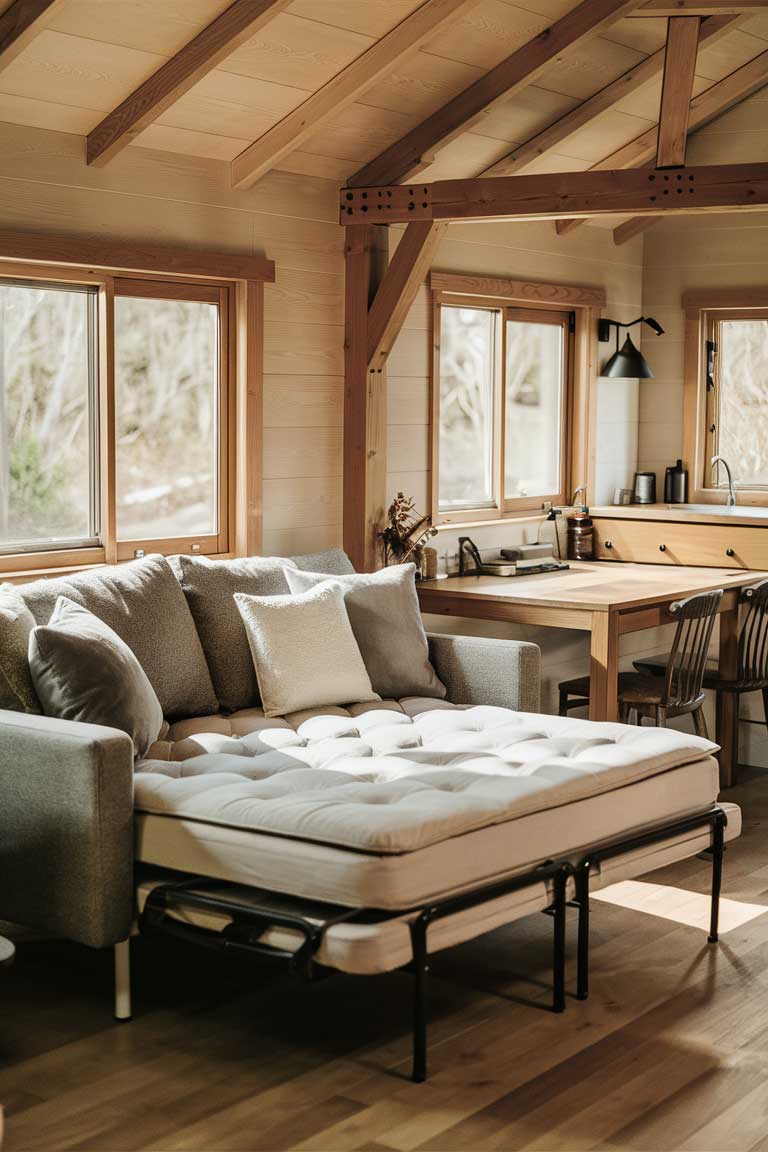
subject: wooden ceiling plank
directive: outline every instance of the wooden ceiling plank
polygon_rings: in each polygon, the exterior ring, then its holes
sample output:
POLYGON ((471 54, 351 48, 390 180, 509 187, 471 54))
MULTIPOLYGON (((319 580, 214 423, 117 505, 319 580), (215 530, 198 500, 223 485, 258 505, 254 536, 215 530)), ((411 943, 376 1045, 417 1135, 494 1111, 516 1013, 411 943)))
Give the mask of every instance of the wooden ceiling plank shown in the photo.
POLYGON ((730 3, 718 0, 660 0, 647 0, 647 2, 629 14, 633 18, 691 16, 702 16, 746 14, 768 8, 767 0, 736 0, 730 3))
MULTIPOLYGON (((691 101, 688 126, 690 132, 700 127, 722 114, 735 104, 747 98, 765 85, 768 74, 768 51, 762 53, 698 95, 691 101)), ((653 127, 591 167, 590 171, 612 170, 622 168, 647 166, 653 162, 656 152, 658 127, 653 127)), ((584 220, 573 219, 556 222, 558 234, 566 234, 583 225, 584 220)))
POLYGON ((658 130, 656 166, 660 168, 684 166, 685 159, 688 125, 694 83, 699 37, 699 18, 688 16, 669 18, 658 130))
POLYGON ((61 5, 61 0, 16 0, 0 16, 0 70, 6 68, 32 41, 54 16, 54 10, 61 5))
POLYGON ((368 322, 368 357, 369 371, 380 371, 383 367, 421 286, 427 277, 437 245, 448 225, 415 221, 409 224, 388 265, 369 311, 368 322))
POLYGON ((235 0, 232 4, 104 118, 87 136, 87 164, 103 165, 121 151, 141 132, 238 47, 256 34, 263 25, 288 6, 291 0, 235 0))
POLYGON ((532 83, 554 59, 571 51, 587 37, 598 33, 628 13, 637 3, 632 0, 583 0, 579 5, 484 75, 354 174, 347 183, 351 187, 390 184, 401 180, 419 167, 437 145, 444 145, 468 128, 490 107, 532 83))
MULTIPOLYGON (((556 149, 562 141, 589 123, 620 100, 642 86, 661 72, 664 66, 666 48, 661 48, 560 118, 481 172, 480 176, 503 175, 512 175, 531 162, 556 149)), ((738 22, 738 16, 715 16, 702 21, 699 37, 699 45, 712 44, 738 22)))
POLYGON ((338 115, 406 56, 413 53, 438 30, 450 25, 479 0, 428 0, 283 119, 237 156, 232 163, 232 187, 249 188, 284 158, 296 149, 331 118, 338 115))
POLYGON ((508 177, 447 180, 411 187, 404 185, 341 190, 340 222, 345 224, 397 222, 502 219, 552 219, 575 216, 588 218, 607 215, 659 215, 736 209, 763 210, 768 203, 768 162, 684 168, 677 171, 640 169, 574 172, 508 177), (387 205, 381 216, 371 208, 377 204, 387 205))

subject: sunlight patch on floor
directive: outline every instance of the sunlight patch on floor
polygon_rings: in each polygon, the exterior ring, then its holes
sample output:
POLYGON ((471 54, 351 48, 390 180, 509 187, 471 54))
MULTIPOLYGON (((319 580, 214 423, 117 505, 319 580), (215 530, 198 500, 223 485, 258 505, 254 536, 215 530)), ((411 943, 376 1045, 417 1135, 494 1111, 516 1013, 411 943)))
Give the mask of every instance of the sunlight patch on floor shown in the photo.
MULTIPOLYGON (((673 887, 638 881, 623 881, 589 894, 592 899, 646 913, 708 931, 710 914, 710 898, 708 894, 696 893, 673 887)), ((768 906, 752 904, 721 897, 719 933, 726 933, 768 912, 768 906)))

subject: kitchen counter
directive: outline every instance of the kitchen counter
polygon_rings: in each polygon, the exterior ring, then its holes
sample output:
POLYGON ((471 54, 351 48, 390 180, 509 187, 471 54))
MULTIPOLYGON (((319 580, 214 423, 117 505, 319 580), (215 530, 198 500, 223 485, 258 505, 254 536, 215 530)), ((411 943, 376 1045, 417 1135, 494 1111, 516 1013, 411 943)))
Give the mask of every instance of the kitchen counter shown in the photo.
POLYGON ((668 522, 713 523, 731 524, 758 527, 768 527, 768 503, 764 506, 738 505, 731 507, 721 504, 706 505, 698 504, 682 504, 644 504, 590 507, 590 516, 603 519, 651 520, 668 522))

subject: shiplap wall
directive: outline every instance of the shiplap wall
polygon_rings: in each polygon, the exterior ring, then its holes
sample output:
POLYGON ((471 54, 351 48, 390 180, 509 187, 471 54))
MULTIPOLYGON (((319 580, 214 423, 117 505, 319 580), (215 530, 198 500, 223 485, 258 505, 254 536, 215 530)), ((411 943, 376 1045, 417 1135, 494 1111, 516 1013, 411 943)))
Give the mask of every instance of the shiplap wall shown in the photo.
MULTIPOLYGON (((642 298, 642 239, 616 248, 609 228, 588 226, 561 238, 550 223, 452 223, 438 249, 432 267, 441 271, 605 287, 607 295, 607 315, 624 321, 638 316, 642 298)), ((431 307, 428 289, 423 287, 388 361, 388 496, 401 489, 415 498, 420 510, 429 509, 430 427, 429 380, 431 349, 431 307)), ((597 502, 611 502, 614 486, 629 486, 637 461, 638 385, 630 381, 600 381, 598 399, 597 464, 597 502)), ((588 638, 583 634, 558 630, 525 628, 490 622, 428 618, 428 625, 436 630, 533 639, 543 650, 543 707, 553 711, 558 680, 583 673, 587 668, 588 638)), ((470 534, 482 549, 537 539, 538 521, 472 528, 470 534)), ((435 542, 443 564, 455 564, 458 532, 441 530, 435 542)), ((648 650, 648 638, 627 637, 627 661, 633 640, 636 650, 648 650)))
MULTIPOLYGON (((640 383, 639 467, 656 471, 662 482, 665 467, 682 454, 682 420, 684 360, 684 319, 680 304, 682 292, 695 288, 764 285, 768 282, 768 213, 741 213, 683 217, 658 223, 645 233, 643 312, 656 317, 665 329, 664 338, 643 337, 643 350, 655 373, 655 379, 640 383)), ((697 133, 689 143, 688 164, 721 164, 768 160, 768 89, 764 89, 697 133)), ((760 693, 741 698, 741 762, 768 766, 768 742, 760 693)), ((738 481, 738 461, 733 461, 734 475, 738 481)))
POLYGON ((265 288, 264 511, 264 550, 271 553, 295 553, 337 544, 341 542, 343 316, 343 233, 336 222, 338 190, 335 182, 275 172, 249 191, 232 191, 225 162, 130 147, 101 170, 84 164, 84 140, 79 136, 0 123, 0 227, 267 255, 276 261, 276 283, 265 288))

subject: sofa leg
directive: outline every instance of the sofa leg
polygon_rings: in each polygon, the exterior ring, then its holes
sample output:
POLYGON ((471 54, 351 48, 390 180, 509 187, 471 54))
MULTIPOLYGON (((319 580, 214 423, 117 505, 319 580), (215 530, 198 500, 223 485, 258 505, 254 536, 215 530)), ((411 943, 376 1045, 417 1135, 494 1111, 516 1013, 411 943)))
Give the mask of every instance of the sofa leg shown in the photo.
POLYGON ((427 940, 428 916, 423 913, 411 925, 411 932, 414 982, 413 995, 413 1047, 412 1080, 417 1083, 423 1083, 427 1077, 427 977, 429 970, 427 940))
POLYGON ((568 872, 564 867, 555 877, 552 908, 553 924, 553 1000, 552 1009, 556 1014, 565 1011, 565 954, 566 932, 566 895, 568 872))
POLYGON ((718 942, 719 918, 719 904, 722 876, 725 819, 722 812, 717 814, 713 827, 712 862, 711 907, 710 929, 708 939, 709 944, 718 942))
POLYGON ((131 1020, 131 992, 130 969, 130 937, 114 945, 114 967, 115 987, 114 1014, 117 1021, 126 1022, 131 1020))

